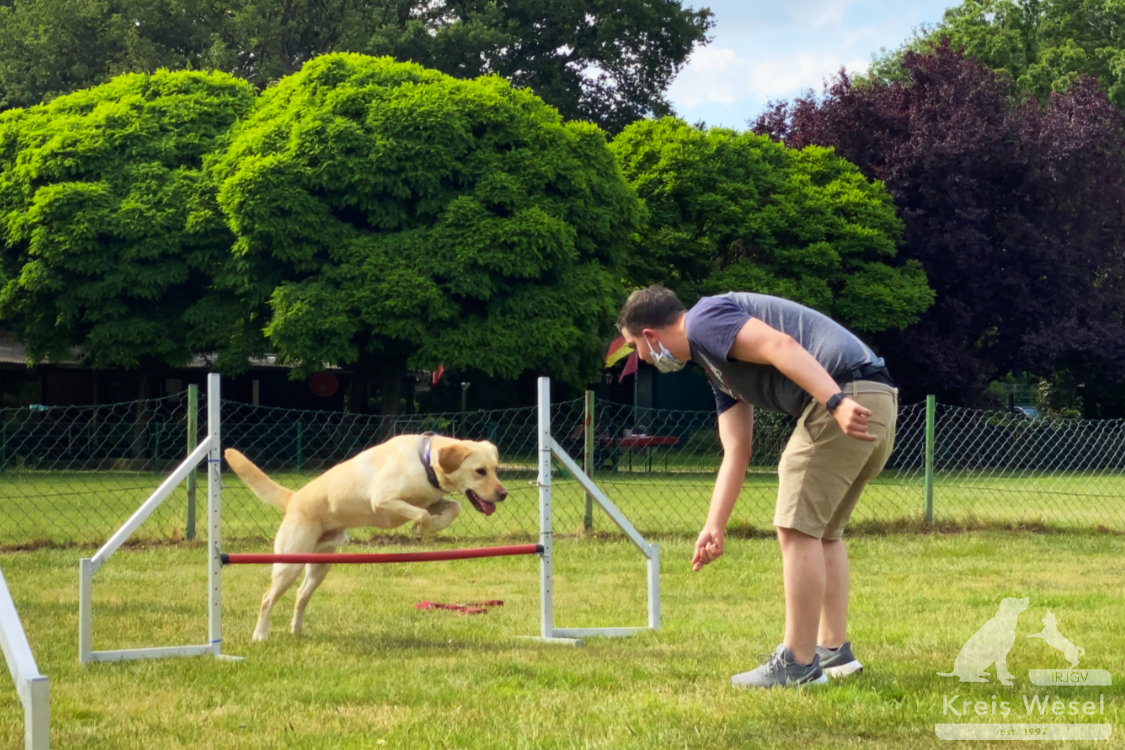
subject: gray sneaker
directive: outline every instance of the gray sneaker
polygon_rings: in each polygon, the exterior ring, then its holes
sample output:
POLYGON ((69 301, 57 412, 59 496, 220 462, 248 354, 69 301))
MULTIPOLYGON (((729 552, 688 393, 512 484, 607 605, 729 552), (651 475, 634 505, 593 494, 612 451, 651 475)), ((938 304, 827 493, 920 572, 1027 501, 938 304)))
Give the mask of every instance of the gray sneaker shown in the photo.
POLYGON ((850 641, 846 641, 836 649, 830 649, 817 645, 816 650, 822 669, 827 676, 834 678, 844 677, 852 674, 862 672, 863 666, 855 657, 852 651, 850 641))
POLYGON ((781 643, 773 654, 762 657, 763 664, 751 671, 734 675, 731 679, 732 686, 740 688, 770 688, 779 686, 792 687, 810 684, 825 684, 828 680, 820 666, 819 657, 815 656, 811 665, 801 665, 796 662, 792 652, 781 643))

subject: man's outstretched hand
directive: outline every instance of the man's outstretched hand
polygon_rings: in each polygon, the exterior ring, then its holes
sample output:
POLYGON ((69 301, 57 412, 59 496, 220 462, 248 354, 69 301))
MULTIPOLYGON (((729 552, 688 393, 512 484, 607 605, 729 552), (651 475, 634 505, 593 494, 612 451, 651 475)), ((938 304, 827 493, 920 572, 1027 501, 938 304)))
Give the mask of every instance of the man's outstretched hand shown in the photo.
POLYGON ((723 554, 724 539, 725 533, 721 530, 715 530, 705 527, 697 539, 693 557, 691 562, 693 571, 698 571, 705 565, 715 560, 723 554))

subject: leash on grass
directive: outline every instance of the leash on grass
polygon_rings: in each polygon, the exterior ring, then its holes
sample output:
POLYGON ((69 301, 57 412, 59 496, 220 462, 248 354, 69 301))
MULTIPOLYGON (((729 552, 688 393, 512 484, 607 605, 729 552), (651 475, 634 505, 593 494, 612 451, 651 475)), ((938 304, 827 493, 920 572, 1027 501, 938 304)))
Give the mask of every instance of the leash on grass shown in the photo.
POLYGON ((490 600, 475 602, 469 602, 461 604, 434 602, 424 600, 417 603, 413 606, 417 609, 440 609, 454 611, 463 614, 479 614, 486 613, 490 607, 501 606, 505 603, 501 600, 490 600))

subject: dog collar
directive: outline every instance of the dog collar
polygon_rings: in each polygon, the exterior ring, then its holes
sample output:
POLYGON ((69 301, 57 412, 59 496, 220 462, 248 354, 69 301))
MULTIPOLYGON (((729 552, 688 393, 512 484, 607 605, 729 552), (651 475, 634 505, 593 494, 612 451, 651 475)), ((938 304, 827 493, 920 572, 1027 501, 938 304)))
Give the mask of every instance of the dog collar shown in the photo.
POLYGON ((419 435, 418 448, 418 456, 425 470, 429 483, 437 489, 442 490, 436 473, 431 464, 430 458, 431 440, 435 433, 431 432, 427 432, 419 435))

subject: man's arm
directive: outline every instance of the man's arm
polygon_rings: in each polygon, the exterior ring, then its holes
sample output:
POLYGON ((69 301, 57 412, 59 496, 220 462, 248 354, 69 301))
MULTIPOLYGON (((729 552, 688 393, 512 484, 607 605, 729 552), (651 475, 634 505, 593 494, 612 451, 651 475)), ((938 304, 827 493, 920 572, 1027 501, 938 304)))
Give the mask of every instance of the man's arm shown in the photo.
POLYGON ((753 416, 753 406, 740 401, 718 415, 718 429, 723 455, 713 491, 707 521, 697 540, 692 561, 693 570, 698 570, 723 554, 726 527, 741 489, 752 450, 753 416))
MULTIPOLYGON (((792 380, 820 403, 824 404, 840 390, 840 386, 821 364, 791 336, 775 329, 758 319, 752 317, 740 330, 728 354, 731 358, 752 363, 772 365, 792 380)), ((835 410, 833 416, 845 434, 858 439, 874 441, 877 437, 869 432, 867 428, 871 412, 853 399, 845 398, 835 410)))

